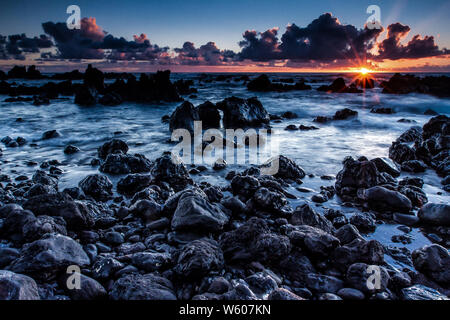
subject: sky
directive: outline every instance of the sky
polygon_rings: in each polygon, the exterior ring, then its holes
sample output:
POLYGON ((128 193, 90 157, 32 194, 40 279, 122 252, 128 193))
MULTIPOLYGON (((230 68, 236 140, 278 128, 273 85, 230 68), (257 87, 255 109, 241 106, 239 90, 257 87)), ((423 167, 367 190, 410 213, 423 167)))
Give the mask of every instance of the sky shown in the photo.
POLYGON ((0 46, 0 68, 4 69, 14 64, 36 64, 43 69, 58 70, 80 66, 90 62, 110 70, 159 69, 165 66, 176 71, 273 71, 347 70, 363 64, 380 71, 404 70, 417 71, 450 71, 449 55, 445 48, 450 48, 450 0, 389 0, 377 1, 331 0, 313 1, 291 0, 270 1, 266 0, 208 0, 158 0, 119 1, 115 0, 75 1, 37 0, 33 1, 13 0, 2 0, 0 14, 0 34, 5 38, 3 52, 0 46), (81 17, 92 18, 82 23, 82 33, 56 40, 54 35, 61 36, 61 27, 55 23, 65 22, 68 16, 65 9, 72 4, 80 6, 81 17), (365 11, 370 4, 380 6, 382 32, 375 34, 364 33, 365 23, 370 15, 365 11), (26 33, 26 39, 9 41, 7 36, 26 33), (353 43, 362 37, 366 42, 355 50, 353 43), (119 45, 113 41, 122 37, 130 43, 119 45), (29 40, 44 34, 49 39, 29 40), (389 37, 389 29, 391 36, 380 51, 379 45, 389 37), (54 23, 43 30, 44 22, 54 23), (297 27, 287 31, 286 27, 293 25, 297 27), (288 41, 294 35, 296 43, 288 41), (330 48, 333 43, 341 49, 330 48), (24 42, 25 50, 19 44, 24 42), (247 31, 255 31, 244 36, 247 31), (322 45, 323 40, 330 45, 322 45))

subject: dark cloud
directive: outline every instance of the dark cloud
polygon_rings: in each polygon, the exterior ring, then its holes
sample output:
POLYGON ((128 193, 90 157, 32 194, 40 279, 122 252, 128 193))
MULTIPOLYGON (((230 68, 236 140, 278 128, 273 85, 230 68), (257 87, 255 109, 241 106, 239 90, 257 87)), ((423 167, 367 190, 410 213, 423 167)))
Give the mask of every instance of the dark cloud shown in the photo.
POLYGON ((38 37, 29 38, 24 34, 18 34, 14 35, 9 35, 8 37, 0 35, 0 59, 13 59, 25 60, 25 53, 39 53, 41 48, 51 48, 53 45, 53 43, 49 37, 45 35, 41 35, 38 37))
POLYGON ((174 64, 193 65, 220 65, 225 64, 234 60, 236 55, 233 51, 229 50, 220 50, 214 42, 209 42, 203 45, 198 48, 195 47, 194 43, 190 42, 185 42, 182 48, 175 48, 174 51, 178 54, 173 60, 174 64))
POLYGON ((378 54, 374 58, 378 60, 382 60, 387 59, 391 60, 420 58, 437 56, 446 54, 450 54, 450 51, 444 48, 441 51, 435 43, 433 36, 426 36, 421 39, 420 35, 415 35, 406 45, 402 45, 401 41, 407 36, 410 31, 410 27, 406 25, 402 25, 401 23, 396 23, 388 26, 387 31, 387 38, 378 45, 378 54))
POLYGON ((243 36, 245 40, 240 42, 242 49, 240 56, 243 59, 248 59, 256 61, 265 61, 278 59, 328 61, 344 59, 352 59, 364 56, 373 47, 373 43, 381 31, 376 29, 370 30, 367 28, 360 30, 351 25, 342 25, 337 18, 327 13, 312 21, 306 28, 301 28, 294 24, 287 26, 285 33, 281 37, 281 41, 278 41, 276 27, 258 35, 256 31, 246 31, 243 36))
MULTIPOLYGON (((59 23, 47 22, 43 24, 44 31, 55 39, 56 45, 59 52, 57 57, 64 59, 97 59, 120 60, 158 60, 165 61, 169 48, 166 47, 162 48, 156 45, 152 45, 146 35, 134 36, 134 41, 129 41, 122 37, 118 38, 104 31, 96 23, 95 18, 83 18, 81 21, 81 28, 72 30, 68 29, 65 23, 59 23)), ((48 58, 48 55, 43 55, 42 58, 48 58)))
POLYGON ((266 61, 278 59, 283 59, 281 53, 280 55, 278 37, 277 39, 278 28, 273 28, 261 33, 258 33, 254 30, 248 30, 243 34, 244 40, 238 43, 242 49, 239 55, 241 59, 249 59, 255 61, 266 61))

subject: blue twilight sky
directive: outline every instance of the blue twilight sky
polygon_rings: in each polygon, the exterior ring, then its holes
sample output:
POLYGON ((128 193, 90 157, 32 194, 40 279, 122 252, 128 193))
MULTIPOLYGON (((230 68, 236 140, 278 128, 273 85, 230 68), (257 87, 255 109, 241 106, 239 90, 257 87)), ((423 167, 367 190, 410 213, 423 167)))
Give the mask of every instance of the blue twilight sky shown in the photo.
POLYGON ((0 34, 5 35, 26 33, 29 37, 43 33, 41 23, 46 21, 63 22, 67 19, 66 9, 68 5, 75 4, 81 6, 81 17, 95 17, 99 26, 115 36, 122 36, 131 40, 134 34, 146 33, 151 42, 161 46, 180 47, 186 40, 200 45, 212 40, 222 49, 239 50, 238 42, 242 39, 242 33, 249 29, 264 31, 273 27, 280 27, 281 34, 288 23, 294 23, 300 26, 305 26, 324 12, 331 12, 344 24, 351 24, 361 29, 368 18, 366 10, 370 4, 380 5, 382 26, 386 26, 397 21, 412 27, 410 37, 414 34, 433 35, 438 46, 450 48, 450 0, 386 0, 382 1, 372 0, 328 0, 314 1, 292 0, 271 1, 265 0, 157 0, 138 0, 134 1, 116 0, 84 0, 80 1, 42 0, 38 1, 10 0, 2 0, 0 7, 0 34))

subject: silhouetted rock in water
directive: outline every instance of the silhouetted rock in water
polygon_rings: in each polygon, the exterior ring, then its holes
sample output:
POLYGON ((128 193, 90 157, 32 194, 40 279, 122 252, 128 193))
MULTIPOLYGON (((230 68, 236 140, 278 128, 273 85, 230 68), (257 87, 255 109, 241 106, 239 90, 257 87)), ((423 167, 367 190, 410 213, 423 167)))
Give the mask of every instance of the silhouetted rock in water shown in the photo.
POLYGON ((372 108, 370 112, 372 113, 383 114, 392 114, 396 112, 391 108, 372 108))
POLYGON ((100 104, 107 106, 113 106, 121 104, 123 102, 122 98, 119 94, 112 92, 113 93, 108 93, 104 95, 98 100, 100 104))
POLYGON ((297 128, 300 130, 305 131, 313 130, 317 130, 320 129, 314 126, 309 126, 301 125, 297 128))
POLYGON ((51 79, 60 80, 83 80, 84 76, 85 75, 77 70, 73 70, 73 71, 62 73, 57 73, 53 75, 52 75, 51 79))
POLYGON ((93 87, 92 87, 83 86, 79 87, 76 93, 74 102, 79 105, 85 106, 89 106, 97 104, 97 100, 98 94, 97 90, 93 87))
POLYGON ((187 95, 198 92, 196 88, 191 88, 194 84, 193 80, 185 80, 181 79, 174 82, 174 86, 176 87, 177 91, 180 95, 187 95))
POLYGON ((0 71, 0 80, 6 80, 7 78, 7 76, 5 72, 1 70, 0 71))
POLYGON ((122 140, 118 139, 113 139, 110 141, 105 143, 100 147, 98 149, 98 157, 104 160, 110 154, 114 154, 121 153, 125 154, 127 153, 129 148, 126 142, 122 140))
POLYGON ((430 94, 443 97, 450 96, 450 77, 446 76, 428 76, 423 78, 412 75, 402 75, 397 73, 391 77, 388 81, 383 81, 380 85, 383 89, 383 93, 400 94, 405 94, 414 92, 421 93, 430 94))
POLYGON ((221 117, 219 112, 215 104, 211 103, 210 101, 206 101, 206 102, 198 106, 197 108, 200 120, 202 121, 202 129, 216 128, 220 128, 220 123, 221 117))
POLYGON ((200 121, 199 111, 194 107, 192 103, 186 101, 179 105, 175 110, 170 117, 169 123, 169 127, 171 132, 177 129, 185 129, 193 133, 194 131, 194 121, 200 121))
POLYGON ((83 80, 83 84, 88 87, 92 87, 96 89, 98 92, 102 92, 104 88, 104 76, 103 72, 89 64, 84 74, 83 80))
POLYGON ((28 102, 33 101, 33 98, 29 97, 19 97, 21 96, 17 97, 7 98, 3 101, 6 102, 28 102))
POLYGON ((325 85, 321 86, 316 90, 321 91, 323 91, 333 93, 362 93, 363 91, 359 89, 353 84, 348 87, 346 86, 345 81, 343 78, 338 78, 333 81, 331 85, 325 85))
POLYGON ((313 120, 314 122, 323 123, 334 120, 345 120, 349 118, 354 117, 358 115, 358 112, 350 109, 348 108, 344 108, 344 109, 336 111, 335 115, 333 117, 319 116, 318 116, 313 120))
POLYGON ((362 88, 363 89, 371 89, 375 87, 374 80, 371 78, 367 76, 363 76, 362 78, 358 78, 353 82, 353 86, 357 88, 358 87, 362 88))
POLYGON ((64 149, 64 153, 69 155, 74 154, 80 152, 80 149, 78 147, 71 145, 67 145, 64 149))
POLYGON ((38 106, 42 105, 46 105, 50 104, 50 100, 46 97, 42 96, 34 96, 33 99, 33 105, 38 106))
POLYGON ((424 113, 424 115, 431 115, 433 116, 438 115, 440 114, 435 111, 431 109, 427 109, 424 113))
POLYGON ((253 91, 261 92, 276 91, 281 92, 285 91, 300 90, 310 90, 311 86, 307 85, 302 81, 298 82, 294 85, 290 85, 279 83, 275 83, 271 82, 267 75, 263 74, 254 79, 250 81, 247 85, 248 90, 253 91))
POLYGON ((45 78, 45 77, 41 75, 40 71, 37 70, 35 65, 34 65, 29 66, 27 70, 25 66, 15 66, 9 71, 8 72, 8 78, 12 79, 16 78, 21 79, 41 79, 45 78))
POLYGON ((269 114, 264 108, 261 103, 256 97, 247 99, 238 98, 233 96, 222 101, 216 104, 219 109, 223 111, 223 124, 225 128, 235 128, 258 127, 269 124, 270 120, 269 114))
POLYGON ((42 136, 42 140, 46 140, 60 137, 60 133, 58 131, 54 130, 50 130, 45 132, 44 132, 42 136))
POLYGON ((170 80, 170 70, 158 71, 157 73, 149 75, 143 74, 142 73, 138 81, 133 77, 128 78, 127 82, 121 79, 117 79, 114 83, 110 85, 105 89, 105 93, 115 92, 121 96, 124 101, 145 102, 153 102, 164 101, 169 102, 182 101, 182 99, 179 95, 176 87, 170 80))

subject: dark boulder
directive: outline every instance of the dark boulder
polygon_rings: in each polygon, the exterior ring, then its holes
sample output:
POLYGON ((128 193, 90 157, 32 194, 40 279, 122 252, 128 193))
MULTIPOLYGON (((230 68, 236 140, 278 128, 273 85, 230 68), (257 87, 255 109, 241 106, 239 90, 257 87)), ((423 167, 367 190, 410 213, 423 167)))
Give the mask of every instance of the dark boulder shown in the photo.
POLYGON ((106 176, 99 174, 92 174, 87 176, 79 182, 79 187, 83 190, 84 194, 92 197, 98 201, 107 201, 112 195, 112 191, 113 185, 110 180, 106 176))
POLYGON ((75 95, 74 103, 83 106, 91 106, 97 104, 98 94, 97 90, 95 88, 91 87, 84 86, 79 86, 75 95))
POLYGON ((380 266, 374 265, 370 265, 363 263, 355 263, 350 266, 347 271, 346 278, 349 285, 356 289, 368 294, 385 291, 388 285, 390 277, 388 273, 385 268, 380 266))
POLYGON ((177 299, 175 295, 172 283, 167 279, 154 274, 146 274, 142 275, 140 274, 132 273, 130 274, 125 274, 116 281, 114 283, 109 295, 112 300, 175 300, 177 299))
POLYGON ((189 175, 188 171, 186 167, 178 156, 169 152, 164 152, 163 155, 154 161, 154 165, 151 169, 151 174, 157 183, 166 182, 177 192, 184 189, 189 185, 193 185, 193 182, 189 175))
POLYGON ((31 211, 36 215, 60 216, 66 221, 68 229, 77 230, 90 227, 94 224, 93 215, 86 205, 80 201, 75 201, 66 193, 59 192, 55 194, 45 194, 32 197, 27 200, 23 205, 24 208, 31 211))
POLYGON ((424 274, 440 284, 448 287, 450 283, 450 255, 447 249, 441 246, 436 244, 431 244, 423 247, 412 252, 412 258, 414 266, 418 271, 424 274))
POLYGON ((216 104, 218 108, 223 111, 223 124, 225 128, 235 128, 258 127, 269 124, 270 118, 268 113, 257 98, 251 98, 246 100, 235 97, 230 97, 216 104))
POLYGON ((68 237, 58 234, 48 234, 41 239, 26 245, 22 248, 21 256, 10 265, 10 270, 19 273, 31 274, 40 279, 48 279, 55 275, 58 271, 67 271, 64 269, 71 265, 75 265, 82 267, 90 264, 90 260, 79 243, 68 237))
POLYGON ((450 226, 450 205, 444 204, 428 203, 421 208, 418 213, 419 220, 425 223, 433 224, 441 226, 450 226))
POLYGON ((370 208, 381 211, 389 211, 394 212, 409 213, 412 208, 412 204, 410 200, 404 195, 399 192, 390 190, 386 188, 379 186, 374 187, 370 188, 363 191, 361 198, 367 202, 370 208))
POLYGON ((41 300, 38 291, 38 287, 35 281, 31 278, 25 275, 15 273, 7 270, 0 270, 0 300, 41 300))
POLYGON ((201 120, 199 114, 198 110, 189 102, 185 101, 171 114, 169 122, 169 127, 171 132, 177 129, 185 129, 192 133, 194 132, 194 121, 198 121, 201 120))
POLYGON ((228 222, 229 218, 218 205, 209 203, 209 201, 203 197, 197 195, 185 194, 180 197, 177 208, 172 219, 171 225, 174 230, 185 230, 197 232, 216 232, 223 229, 223 226, 228 222))
POLYGON ((313 210, 307 203, 297 207, 292 215, 290 219, 291 224, 296 225, 306 225, 318 228, 328 233, 330 233, 333 229, 331 222, 313 210))
POLYGON ((152 184, 152 175, 136 174, 130 174, 125 177, 120 179, 117 184, 117 192, 128 196, 132 196, 136 193, 143 190, 152 184))
POLYGON ((149 172, 152 166, 152 162, 143 155, 141 154, 129 155, 131 154, 123 154, 119 153, 117 154, 109 154, 106 159, 101 165, 99 169, 102 172, 110 174, 117 174, 140 173, 149 172))
POLYGON ((220 124, 221 118, 220 114, 217 108, 214 104, 209 101, 206 101, 206 102, 202 104, 197 107, 199 118, 202 122, 202 129, 216 128, 220 128, 220 124))
POLYGON ((105 160, 108 155, 111 154, 116 154, 121 153, 126 154, 128 151, 128 146, 126 142, 122 140, 118 139, 113 139, 110 141, 105 143, 100 147, 98 149, 98 154, 99 158, 105 160))
POLYGON ((179 277, 185 279, 200 278, 206 275, 212 271, 220 271, 224 265, 224 260, 222 251, 216 241, 208 239, 195 240, 187 244, 177 252, 177 262, 175 267, 175 271, 179 277))

